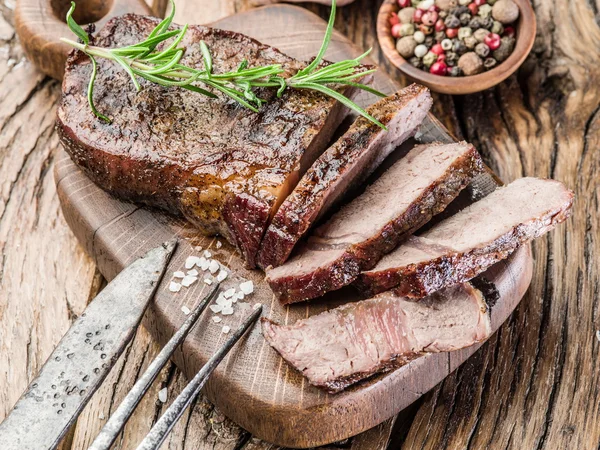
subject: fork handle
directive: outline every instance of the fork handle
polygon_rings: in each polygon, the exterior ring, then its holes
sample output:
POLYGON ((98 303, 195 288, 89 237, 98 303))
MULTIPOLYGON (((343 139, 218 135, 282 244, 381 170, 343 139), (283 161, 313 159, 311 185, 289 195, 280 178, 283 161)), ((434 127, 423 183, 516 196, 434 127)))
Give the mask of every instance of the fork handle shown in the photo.
MULTIPOLYGON (((16 30, 23 48, 28 58, 42 72, 58 80, 62 79, 67 55, 70 47, 58 40, 62 37, 73 37, 65 22, 65 17, 70 5, 70 0, 18 0, 15 15, 16 30)), ((96 23, 97 30, 113 17, 128 13, 151 15, 152 11, 143 0, 78 0, 75 18, 78 23, 96 23)))

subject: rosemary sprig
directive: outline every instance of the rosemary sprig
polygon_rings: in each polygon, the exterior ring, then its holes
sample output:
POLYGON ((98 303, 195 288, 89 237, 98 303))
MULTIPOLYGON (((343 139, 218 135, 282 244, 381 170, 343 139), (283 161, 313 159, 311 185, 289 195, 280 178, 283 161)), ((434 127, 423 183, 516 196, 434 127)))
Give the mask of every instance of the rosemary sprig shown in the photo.
POLYGON ((265 101, 256 95, 255 88, 277 88, 277 96, 281 97, 287 88, 312 90, 320 92, 337 100, 382 128, 386 127, 351 100, 335 90, 335 86, 343 85, 355 87, 383 97, 385 95, 370 87, 355 81, 375 70, 361 71, 359 66, 362 59, 368 55, 369 51, 354 59, 342 61, 323 66, 322 61, 331 39, 335 17, 336 6, 334 0, 323 42, 317 56, 305 68, 288 78, 283 77, 284 70, 280 64, 249 68, 245 59, 235 71, 223 73, 216 73, 209 47, 203 40, 199 44, 205 68, 201 70, 186 66, 180 63, 186 49, 178 47, 188 30, 187 25, 175 30, 170 29, 175 11, 175 3, 171 0, 171 13, 155 27, 144 41, 120 48, 106 48, 90 45, 89 35, 72 18, 76 2, 72 2, 66 20, 70 29, 80 39, 80 43, 63 37, 62 41, 80 50, 90 57, 92 64, 92 72, 88 86, 87 98, 94 115, 105 121, 110 122, 109 118, 97 110, 93 101, 93 90, 98 68, 95 58, 102 58, 114 61, 120 65, 129 75, 135 88, 139 91, 141 87, 138 77, 166 87, 180 87, 213 98, 217 97, 213 91, 217 91, 233 99, 256 113, 265 101), (157 50, 158 45, 171 39, 173 40, 161 50, 157 50))

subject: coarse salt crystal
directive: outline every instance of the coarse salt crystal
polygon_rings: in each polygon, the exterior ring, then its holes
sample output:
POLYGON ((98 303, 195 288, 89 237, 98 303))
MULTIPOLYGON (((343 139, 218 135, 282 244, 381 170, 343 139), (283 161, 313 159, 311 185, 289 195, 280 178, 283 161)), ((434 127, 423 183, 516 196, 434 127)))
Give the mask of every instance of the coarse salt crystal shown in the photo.
POLYGON ((201 246, 197 246, 196 245, 195 250, 199 252, 200 250, 201 252, 202 248, 201 246))
POLYGON ((190 286, 198 280, 198 277, 187 275, 186 275, 181 282, 181 283, 184 287, 188 287, 190 286))
POLYGON ((204 257, 207 258, 207 259, 212 257, 212 253, 208 250, 205 250, 203 254, 204 257))
POLYGON ((229 333, 230 329, 230 327, 226 325, 222 327, 222 333, 226 333, 225 334, 229 333))
POLYGON ((253 309, 255 310, 261 307, 263 305, 260 303, 256 303, 253 305, 253 309))
POLYGON ((217 304, 224 306, 222 305, 229 305, 231 304, 231 300, 229 299, 227 299, 221 295, 217 298, 216 303, 217 304))
POLYGON ((174 281, 171 281, 169 285, 169 291, 175 293, 180 291, 182 286, 181 285, 181 284, 174 281))
POLYGON ((596 332, 596 336, 599 341, 600 341, 600 330, 597 330, 596 332))
POLYGON ((220 264, 215 260, 211 260, 209 267, 209 271, 213 274, 219 270, 220 268, 220 264))
POLYGON ((188 315, 192 312, 191 311, 188 307, 184 305, 184 306, 181 307, 182 312, 186 315, 188 315))
POLYGON ((105 418, 105 416, 103 412, 100 412, 98 416, 100 420, 104 420, 105 418))
POLYGON ((218 274, 217 277, 217 281, 221 282, 227 278, 228 274, 226 270, 221 269, 218 274))
POLYGON ((185 264, 185 268, 188 269, 192 269, 196 263, 198 259, 198 257, 196 256, 190 256, 186 258, 185 264))
POLYGON ((232 307, 223 307, 222 311, 221 312, 222 315, 232 315, 234 311, 232 307))
POLYGON ((217 316, 213 316, 212 319, 214 323, 218 323, 222 321, 221 317, 217 316))
POLYGON ((210 305, 209 307, 214 313, 218 313, 222 311, 223 307, 221 305, 217 304, 212 304, 214 305, 210 305))
POLYGON ((217 249, 219 249, 223 246, 222 245, 221 241, 217 241, 216 246, 217 249))
POLYGON ((167 401, 168 395, 168 391, 166 387, 165 387, 158 392, 158 398, 162 403, 166 403, 167 401))
POLYGON ((236 300, 240 300, 244 299, 245 296, 243 292, 239 291, 241 292, 237 292, 236 297, 235 295, 236 300))
POLYGON ((235 292, 235 288, 230 288, 223 292, 223 296, 226 298, 230 298, 234 296, 235 292))
POLYGON ((191 269, 193 270, 189 270, 187 273, 188 276, 192 276, 194 277, 198 276, 199 273, 198 272, 196 269, 191 269))
POLYGON ((209 270, 208 269, 210 265, 210 261, 205 258, 201 258, 203 259, 201 262, 200 266, 203 271, 209 270))
POLYGON ((176 278, 183 278, 185 277, 185 273, 182 271, 177 271, 173 273, 173 277, 176 278))
POLYGON ((206 278, 204 279, 204 283, 208 285, 212 285, 213 281, 212 279, 206 278))
POLYGON ((252 294, 254 290, 253 282, 250 280, 243 282, 239 285, 240 290, 246 295, 252 294))

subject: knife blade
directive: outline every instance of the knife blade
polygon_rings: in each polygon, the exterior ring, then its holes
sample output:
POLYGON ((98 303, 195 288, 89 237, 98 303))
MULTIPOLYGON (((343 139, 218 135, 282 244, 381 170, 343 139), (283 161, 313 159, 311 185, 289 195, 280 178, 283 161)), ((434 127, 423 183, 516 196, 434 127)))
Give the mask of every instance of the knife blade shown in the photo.
POLYGON ((56 448, 85 405, 102 382, 132 337, 150 301, 153 297, 177 244, 176 240, 172 240, 150 251, 127 267, 104 288, 92 301, 63 337, 38 374, 0 426, 0 450, 48 450, 56 448))

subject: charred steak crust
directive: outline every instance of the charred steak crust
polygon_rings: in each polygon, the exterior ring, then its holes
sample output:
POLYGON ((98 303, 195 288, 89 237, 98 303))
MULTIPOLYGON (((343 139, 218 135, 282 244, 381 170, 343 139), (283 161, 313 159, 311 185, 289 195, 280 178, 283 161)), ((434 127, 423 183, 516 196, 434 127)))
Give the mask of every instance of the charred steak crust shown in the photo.
MULTIPOLYGON (((90 60, 80 51, 71 51, 67 62, 61 103, 58 109, 57 128, 61 143, 77 165, 100 187, 121 199, 158 207, 184 216, 207 234, 221 234, 238 247, 248 264, 252 267, 263 234, 276 209, 293 188, 301 176, 323 149, 341 117, 336 101, 314 91, 288 89, 279 100, 272 89, 261 89, 259 97, 270 100, 257 114, 218 93, 216 100, 178 88, 166 88, 141 80, 143 91, 136 93, 127 74, 113 62, 100 59, 94 97, 97 108, 111 116, 112 124, 104 123, 93 115, 87 103, 86 91, 91 72, 90 60)), ((215 70, 219 72, 235 70, 244 58, 251 66, 280 63, 289 76, 305 65, 273 49, 239 33, 191 25, 182 44, 188 49, 181 63, 200 68, 204 66, 198 41, 206 41, 212 53, 215 70)), ((129 45, 144 39, 157 24, 159 19, 131 14, 111 19, 96 35, 94 44, 109 47, 129 45)))
MULTIPOLYGON (((341 256, 331 261, 325 261, 316 270, 300 275, 293 273, 289 276, 282 274, 284 266, 274 269, 267 270, 267 281, 283 305, 316 298, 330 291, 336 290, 351 283, 359 276, 360 272, 374 267, 381 257, 392 250, 408 235, 425 224, 436 214, 442 211, 470 182, 475 174, 483 170, 483 163, 476 149, 469 144, 460 143, 469 147, 467 151, 453 162, 442 176, 429 185, 404 213, 382 227, 376 235, 357 244, 353 244, 341 256)), ((446 144, 428 144, 420 147, 432 147, 446 144)), ((315 232, 318 236, 319 229, 315 232)), ((295 263, 294 258, 290 262, 295 263)))
MULTIPOLYGON (((442 222, 422 236, 411 237, 397 249, 380 261, 380 265, 387 266, 386 258, 393 258, 395 254, 405 248, 440 249, 443 255, 396 267, 390 267, 380 270, 378 265, 372 270, 361 273, 355 282, 355 286, 366 295, 372 295, 392 289, 399 295, 415 298, 421 298, 444 287, 470 280, 480 274, 499 261, 505 259, 523 244, 541 236, 563 222, 570 216, 573 199, 573 193, 554 180, 535 180, 549 183, 558 188, 552 193, 556 204, 549 204, 547 210, 540 215, 510 226, 500 235, 490 242, 476 242, 474 246, 467 251, 456 251, 450 247, 444 248, 434 241, 427 238, 430 232, 444 226, 446 222, 442 222)), ((501 201, 498 194, 502 195, 511 185, 499 189, 488 198, 487 202, 493 204, 501 201)), ((516 199, 512 206, 516 208, 527 208, 527 199, 521 203, 516 199)), ((462 213, 468 213, 469 207, 453 217, 456 224, 462 213)), ((520 184, 532 178, 524 178, 514 182, 520 184)), ((454 231, 447 226, 447 235, 452 236, 454 231)), ((485 226, 489 226, 483 217, 481 221, 485 226)), ((532 203, 535 198, 529 198, 532 203)), ((485 198, 479 202, 486 202, 485 198)))
POLYGON ((395 148, 414 134, 430 108, 432 101, 428 88, 413 84, 391 96, 379 101, 367 108, 367 112, 375 117, 390 130, 385 131, 363 117, 359 117, 344 135, 320 156, 278 210, 263 239, 258 256, 258 265, 263 268, 270 266, 277 267, 285 262, 296 244, 314 223, 328 211, 350 187, 364 181, 395 148))
POLYGON ((272 347, 293 367, 307 377, 310 383, 332 393, 336 393, 359 381, 380 373, 394 370, 427 353, 453 351, 472 345, 485 339, 491 334, 490 312, 482 293, 469 284, 462 284, 438 292, 418 302, 403 298, 394 293, 388 292, 370 299, 344 305, 286 326, 280 325, 266 318, 262 319, 263 335, 272 347))

